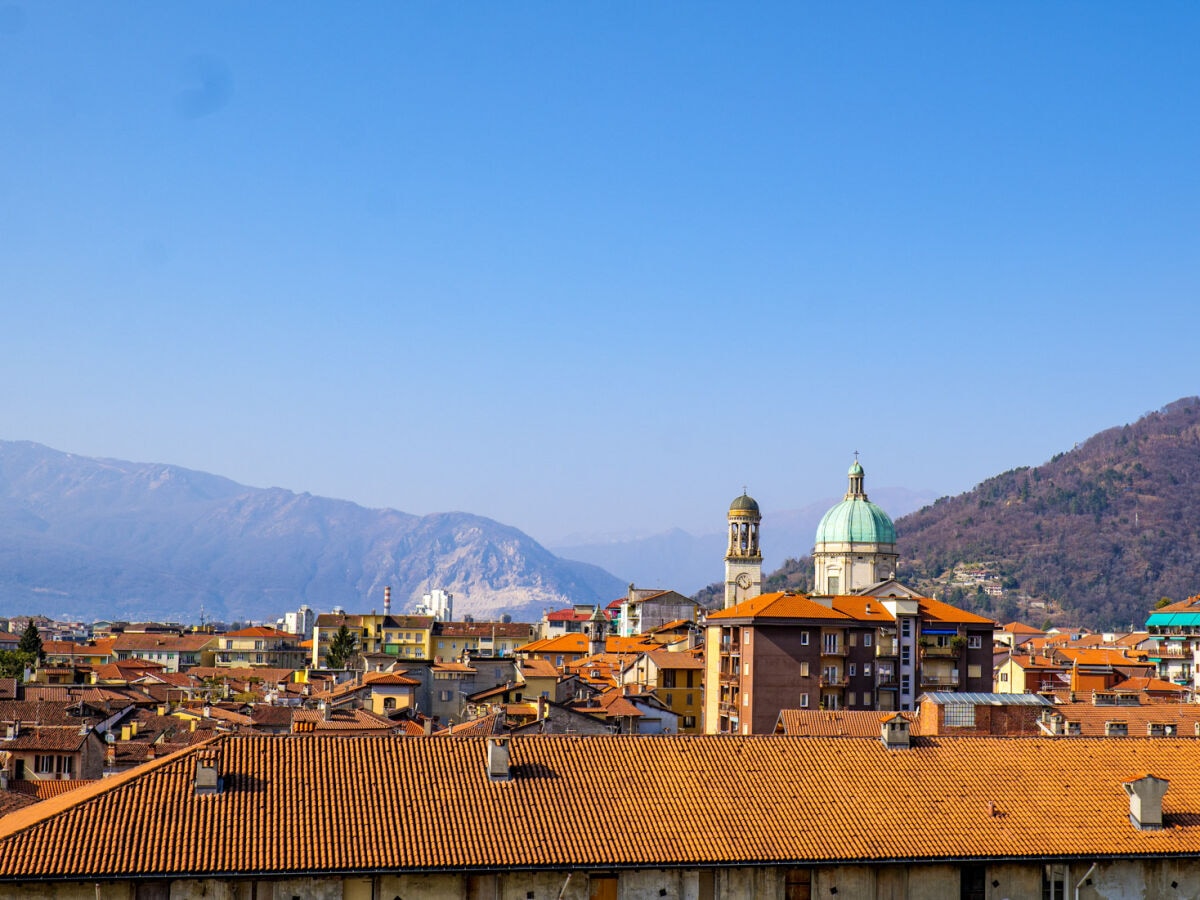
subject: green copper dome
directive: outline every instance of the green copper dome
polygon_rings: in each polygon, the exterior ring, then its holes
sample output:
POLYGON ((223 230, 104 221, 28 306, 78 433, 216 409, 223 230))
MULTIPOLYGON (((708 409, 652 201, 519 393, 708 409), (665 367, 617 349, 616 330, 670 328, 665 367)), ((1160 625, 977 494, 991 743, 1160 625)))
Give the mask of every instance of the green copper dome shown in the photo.
POLYGON ((857 458, 848 471, 849 488, 842 502, 827 511, 819 523, 816 535, 816 544, 842 543, 896 544, 895 527, 889 516, 877 505, 869 501, 865 489, 865 473, 857 458))
POLYGON ((759 506, 756 501, 745 493, 734 499, 729 508, 731 512, 744 511, 748 512, 759 513, 759 506))
POLYGON ((856 498, 842 501, 827 511, 819 523, 816 534, 816 544, 831 543, 855 543, 896 544, 895 525, 885 511, 877 505, 864 498, 856 498))

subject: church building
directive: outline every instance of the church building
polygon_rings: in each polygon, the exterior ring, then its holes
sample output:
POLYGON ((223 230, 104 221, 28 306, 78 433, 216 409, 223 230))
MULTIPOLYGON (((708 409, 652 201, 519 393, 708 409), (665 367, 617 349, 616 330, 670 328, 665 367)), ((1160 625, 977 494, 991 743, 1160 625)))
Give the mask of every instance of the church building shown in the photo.
POLYGON ((869 500, 864 488, 865 470, 856 459, 848 471, 849 486, 843 500, 826 512, 818 525, 813 553, 814 567, 814 594, 823 595, 851 594, 895 577, 898 559, 895 527, 891 519, 883 509, 869 500))

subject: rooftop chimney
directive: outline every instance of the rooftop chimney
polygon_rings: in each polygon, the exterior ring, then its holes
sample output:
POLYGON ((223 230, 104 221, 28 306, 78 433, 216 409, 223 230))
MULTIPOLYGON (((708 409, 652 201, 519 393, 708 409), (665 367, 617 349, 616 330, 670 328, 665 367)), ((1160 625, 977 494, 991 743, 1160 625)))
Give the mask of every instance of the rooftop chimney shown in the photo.
POLYGON ((910 732, 908 720, 899 714, 899 712, 883 718, 881 725, 881 740, 886 749, 908 749, 910 745, 910 732))
POLYGON ((1121 785, 1130 799, 1130 822, 1140 830, 1160 830, 1164 827, 1163 822, 1162 800, 1169 786, 1169 780, 1158 778, 1150 774, 1146 774, 1134 780, 1121 785))
POLYGON ((219 774, 219 760, 217 750, 209 748, 196 752, 196 763, 194 793, 198 795, 217 794, 222 790, 222 780, 219 774))
POLYGON ((511 780, 511 760, 507 737, 493 736, 487 738, 487 763, 489 780, 496 781, 504 781, 511 780))

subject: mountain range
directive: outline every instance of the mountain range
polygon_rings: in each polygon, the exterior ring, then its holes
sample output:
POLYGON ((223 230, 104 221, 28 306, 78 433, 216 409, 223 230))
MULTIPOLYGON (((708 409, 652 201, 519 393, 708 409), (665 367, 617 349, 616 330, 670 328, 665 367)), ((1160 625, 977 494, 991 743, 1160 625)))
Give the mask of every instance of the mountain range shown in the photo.
MULTIPOLYGON (((899 579, 926 594, 1004 622, 1020 619, 1036 626, 1060 625, 1119 630, 1142 627, 1150 610, 1165 598, 1180 600, 1200 593, 1200 397, 1178 400, 1129 424, 1108 429, 1039 465, 1016 468, 988 479, 962 495, 944 498, 896 520, 899 579)), ((790 559, 764 579, 766 590, 811 590, 812 562, 808 555, 790 559)), ((724 584, 714 583, 696 595, 703 603, 721 597, 724 584)))
POLYGON ((896 522, 902 579, 957 604, 1007 621, 1021 615, 1037 626, 1046 622, 1119 629, 1143 625, 1151 608, 1164 597, 1179 600, 1200 593, 1200 398, 1189 396, 1145 415, 1133 424, 1110 428, 1034 467, 1017 468, 988 479, 963 495, 943 499, 896 522), (992 582, 1004 588, 1001 597, 992 597, 952 576, 966 568, 988 572, 992 582))
MULTIPOLYGON (((432 587, 451 591, 458 616, 536 618, 548 607, 609 601, 624 594, 627 583, 693 592, 703 601, 720 602, 724 532, 696 537, 678 529, 646 538, 570 544, 551 551, 515 528, 461 511, 420 516, 283 490, 251 488, 217 476, 178 467, 76 456, 28 442, 0 442, 0 615, 38 613, 63 618, 178 619, 271 620, 305 602, 321 612, 338 605, 355 612, 382 607, 383 586, 392 586, 395 612, 408 611, 432 587)), ((929 495, 883 487, 870 494, 896 521, 901 580, 962 607, 998 618, 1116 628, 1141 623, 1155 602, 1200 594, 1200 397, 1177 401, 1128 425, 1111 428, 1037 466, 1017 468, 985 480, 969 492, 929 503, 929 495)), ((792 511, 763 513, 762 542, 768 559, 793 553, 765 579, 766 589, 809 589, 811 543, 819 517, 838 499, 832 497, 792 511)))
POLYGON ((201 619, 271 621, 304 603, 325 612, 337 604, 352 612, 382 607, 384 585, 393 587, 393 611, 406 612, 432 587, 454 593, 456 614, 488 618, 507 612, 520 619, 537 619, 546 607, 557 608, 575 602, 606 602, 624 593, 626 583, 595 566, 558 558, 521 531, 483 517, 457 512, 418 516, 273 488, 250 488, 217 476, 168 465, 136 463, 66 454, 31 442, 0 442, 0 615, 39 614, 76 619, 171 619, 187 622, 201 619))
MULTIPOLYGON (((561 556, 590 563, 624 576, 641 587, 661 587, 692 594, 722 575, 728 537, 724 531, 696 536, 681 529, 673 529, 662 533, 636 538, 613 538, 609 540, 551 544, 549 549, 561 556)), ((832 495, 795 510, 764 508, 761 534, 765 571, 783 560, 810 552, 820 518, 843 497, 832 495)), ((936 493, 895 487, 881 487, 870 491, 871 499, 894 516, 903 515, 935 501, 936 493)), ((715 509, 713 519, 724 526, 724 509, 715 509)), ((835 471, 831 484, 845 477, 835 471)))

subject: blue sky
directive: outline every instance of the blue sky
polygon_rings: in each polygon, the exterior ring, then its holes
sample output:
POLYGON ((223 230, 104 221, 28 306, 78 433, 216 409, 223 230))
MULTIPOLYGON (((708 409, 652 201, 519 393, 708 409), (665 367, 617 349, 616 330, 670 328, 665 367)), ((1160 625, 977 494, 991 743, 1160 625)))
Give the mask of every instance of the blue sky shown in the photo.
POLYGON ((853 451, 859 449, 871 484, 956 493, 1001 470, 1039 462, 1100 430, 1200 390, 1195 350, 1200 248, 1200 6, 1182 3, 830 4, 0 3, 0 438, 33 440, 79 454, 181 464, 263 487, 274 485, 419 513, 459 509, 494 517, 549 543, 568 535, 667 529, 721 530, 727 503, 746 484, 769 513, 840 493, 853 451))

